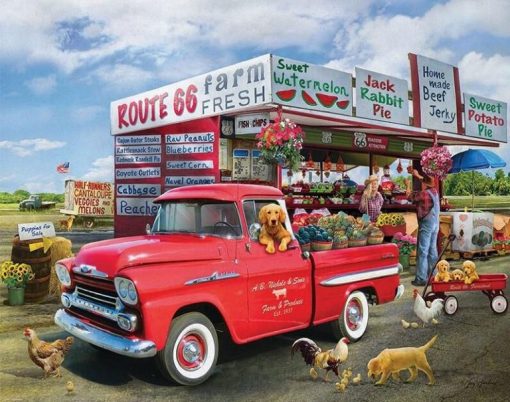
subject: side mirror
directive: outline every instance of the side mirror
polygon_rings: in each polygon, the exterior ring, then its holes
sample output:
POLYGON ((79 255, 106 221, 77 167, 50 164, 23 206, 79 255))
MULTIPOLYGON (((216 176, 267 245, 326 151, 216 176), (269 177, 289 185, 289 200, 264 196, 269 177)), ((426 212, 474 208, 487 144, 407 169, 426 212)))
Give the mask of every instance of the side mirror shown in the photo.
POLYGON ((151 233, 151 226, 148 222, 145 227, 145 231, 147 235, 150 235, 151 233))
POLYGON ((250 239, 254 239, 252 240, 258 239, 261 227, 262 226, 258 223, 252 223, 249 227, 249 233, 250 239))

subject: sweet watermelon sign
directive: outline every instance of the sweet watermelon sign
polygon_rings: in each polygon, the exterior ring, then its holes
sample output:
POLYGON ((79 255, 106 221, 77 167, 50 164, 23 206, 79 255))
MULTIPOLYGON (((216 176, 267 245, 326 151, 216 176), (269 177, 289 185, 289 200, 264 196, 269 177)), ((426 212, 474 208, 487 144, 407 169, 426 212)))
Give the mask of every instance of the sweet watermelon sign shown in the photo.
POLYGON ((323 111, 337 114, 352 115, 352 78, 351 74, 303 62, 293 60, 272 55, 271 65, 272 95, 273 102, 283 105, 312 110, 323 111))

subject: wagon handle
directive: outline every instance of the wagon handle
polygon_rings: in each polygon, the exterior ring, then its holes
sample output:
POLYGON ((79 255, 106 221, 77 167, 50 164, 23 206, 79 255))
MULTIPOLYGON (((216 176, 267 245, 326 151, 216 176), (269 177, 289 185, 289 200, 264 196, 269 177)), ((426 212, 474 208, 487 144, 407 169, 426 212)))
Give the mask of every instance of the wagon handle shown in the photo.
POLYGON ((429 273, 427 280, 427 281, 423 290, 422 297, 425 297, 426 292, 429 285, 431 281, 435 267, 437 264, 441 259, 444 253, 448 248, 450 245, 452 241, 456 239, 456 235, 452 233, 448 236, 447 240, 448 240, 444 247, 443 248, 437 260, 434 265, 434 266, 429 273))

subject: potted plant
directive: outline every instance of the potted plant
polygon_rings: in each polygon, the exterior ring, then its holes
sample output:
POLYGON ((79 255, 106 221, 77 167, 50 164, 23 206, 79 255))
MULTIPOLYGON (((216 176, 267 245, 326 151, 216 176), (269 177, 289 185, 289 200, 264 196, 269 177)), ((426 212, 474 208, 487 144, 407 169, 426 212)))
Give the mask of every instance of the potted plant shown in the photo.
POLYGON ((8 289, 8 304, 12 306, 17 305, 24 305, 24 297, 25 287, 28 281, 33 279, 35 276, 29 264, 17 263, 15 264, 11 261, 7 260, 2 263, 0 267, 0 277, 3 283, 5 283, 8 289))
POLYGON ((448 173, 452 166, 452 156, 448 149, 444 146, 433 146, 422 151, 420 155, 421 157, 421 165, 423 170, 425 174, 432 177, 436 177, 442 180, 446 177, 448 173))
POLYGON ((296 172, 300 170, 303 157, 300 152, 304 139, 304 133, 300 127, 288 119, 282 119, 280 112, 274 122, 263 128, 256 136, 258 149, 260 149, 262 159, 270 164, 278 164, 289 169, 289 171, 296 172))
POLYGON ((410 265, 409 260, 410 255, 416 248, 417 241, 416 238, 410 235, 405 235, 400 232, 398 232, 393 235, 392 242, 398 246, 399 250, 399 261, 404 269, 408 269, 410 265))

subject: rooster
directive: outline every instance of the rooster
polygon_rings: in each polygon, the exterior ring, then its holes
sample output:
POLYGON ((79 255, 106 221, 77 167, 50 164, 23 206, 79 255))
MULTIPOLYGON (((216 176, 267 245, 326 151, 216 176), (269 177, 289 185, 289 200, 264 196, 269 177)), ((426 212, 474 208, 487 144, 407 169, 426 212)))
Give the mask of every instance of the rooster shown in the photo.
POLYGON ((61 377, 60 367, 74 340, 73 336, 65 339, 59 339, 51 343, 40 340, 34 330, 26 327, 23 334, 28 341, 28 354, 33 362, 44 370, 44 379, 50 375, 58 377, 61 377))
POLYGON ((426 323, 432 323, 440 314, 443 308, 443 299, 436 299, 432 301, 430 307, 427 306, 424 300, 419 293, 417 289, 413 290, 414 305, 413 309, 418 318, 423 322, 423 326, 426 323))
POLYGON ((324 381, 328 381, 329 372, 332 371, 338 376, 339 375, 338 371, 339 365, 347 360, 348 354, 348 348, 347 344, 350 343, 348 338, 344 337, 336 344, 335 349, 330 349, 323 352, 313 340, 306 338, 300 338, 293 343, 291 350, 291 357, 299 349, 307 365, 311 365, 310 374, 314 380, 318 376, 316 368, 320 368, 326 370, 324 381))

